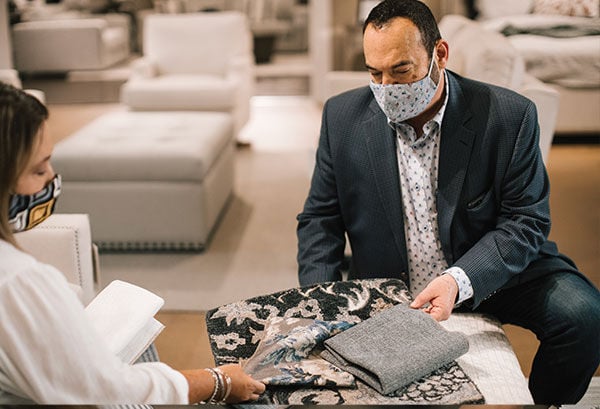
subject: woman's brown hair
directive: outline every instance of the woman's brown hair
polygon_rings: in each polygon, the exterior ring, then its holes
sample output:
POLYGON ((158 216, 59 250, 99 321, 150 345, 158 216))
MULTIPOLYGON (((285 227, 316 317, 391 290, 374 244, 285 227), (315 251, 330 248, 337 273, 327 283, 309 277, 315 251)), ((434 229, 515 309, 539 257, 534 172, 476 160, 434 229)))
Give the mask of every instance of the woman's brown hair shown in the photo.
POLYGON ((34 150, 35 145, 38 141, 38 132, 48 116, 48 110, 38 99, 15 87, 0 82, 0 239, 16 245, 8 220, 10 200, 11 196, 14 192, 18 180, 34 150))

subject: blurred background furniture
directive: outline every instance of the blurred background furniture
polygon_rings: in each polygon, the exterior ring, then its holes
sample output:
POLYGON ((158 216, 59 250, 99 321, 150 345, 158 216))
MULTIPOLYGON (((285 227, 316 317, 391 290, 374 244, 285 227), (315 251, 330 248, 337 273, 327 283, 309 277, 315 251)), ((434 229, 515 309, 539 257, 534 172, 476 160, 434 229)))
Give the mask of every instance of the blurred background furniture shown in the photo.
POLYGON ((304 0, 155 0, 155 12, 162 13, 190 13, 206 11, 239 11, 247 16, 253 37, 255 58, 258 64, 271 62, 273 53, 278 51, 287 52, 305 52, 308 48, 308 2, 304 0))
POLYGON ((225 112, 233 115, 235 135, 249 119, 250 101, 254 87, 254 58, 252 54, 252 38, 246 16, 238 11, 204 12, 181 14, 148 14, 144 21, 143 47, 144 55, 132 65, 131 76, 121 89, 121 101, 134 111, 202 111, 225 112))
POLYGON ((64 274, 68 282, 77 286, 79 295, 85 306, 95 297, 95 285, 98 281, 97 252, 92 242, 89 218, 86 214, 54 214, 49 218, 31 230, 15 234, 17 242, 24 250, 32 255, 39 261, 52 265, 64 274))
POLYGON ((556 130, 557 134, 599 134, 600 127, 600 1, 594 0, 571 1, 565 0, 509 0, 500 2, 493 0, 471 0, 468 14, 480 21, 483 27, 503 34, 524 59, 527 72, 555 89, 560 95, 560 106, 557 117, 556 130))
POLYGON ((535 103, 538 113, 538 122, 540 126, 540 146, 544 162, 547 162, 555 130, 556 119, 559 107, 559 93, 554 89, 533 76, 526 72, 523 58, 520 52, 501 34, 486 29, 479 23, 459 15, 447 15, 440 21, 439 26, 442 37, 448 41, 450 49, 450 55, 447 68, 466 77, 511 89, 529 98, 535 103))
POLYGON ((210 112, 139 112, 117 111, 102 115, 72 135, 56 144, 53 155, 53 168, 62 175, 64 189, 57 204, 57 211, 64 213, 88 213, 92 224, 94 239, 102 251, 198 251, 205 248, 233 192, 234 158, 232 119, 229 114, 210 112))
MULTIPOLYGON (((21 80, 17 71, 13 69, 0 69, 0 81, 15 86, 13 87, 22 88, 22 84, 21 80)), ((25 89, 24 91, 34 96, 43 103, 45 103, 45 94, 42 90, 36 89, 25 89)))
POLYGON ((42 72, 65 72, 75 70, 92 70, 103 69, 125 60, 130 54, 130 20, 127 15, 119 13, 98 14, 60 9, 45 8, 43 13, 23 15, 23 21, 12 25, 12 41, 15 68, 21 72, 35 73, 42 72))
MULTIPOLYGON (((13 68, 12 45, 11 41, 9 8, 7 4, 7 0, 0 0, 0 81, 14 86, 18 88, 22 88, 22 83, 18 71, 13 68)), ((45 101, 45 96, 43 92, 39 90, 27 90, 43 102, 45 101)))

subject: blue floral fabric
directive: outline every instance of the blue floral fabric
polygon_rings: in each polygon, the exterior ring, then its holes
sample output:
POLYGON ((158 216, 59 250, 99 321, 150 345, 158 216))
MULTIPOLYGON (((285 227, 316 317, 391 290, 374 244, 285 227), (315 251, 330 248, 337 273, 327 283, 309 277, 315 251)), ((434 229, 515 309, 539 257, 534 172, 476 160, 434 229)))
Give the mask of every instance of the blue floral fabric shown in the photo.
POLYGON ((336 387, 355 387, 355 382, 354 376, 319 357, 320 352, 324 349, 323 342, 327 339, 354 325, 344 321, 327 321, 307 319, 274 317, 265 328, 264 338, 260 342, 255 352, 243 365, 246 372, 268 385, 304 385, 336 387))

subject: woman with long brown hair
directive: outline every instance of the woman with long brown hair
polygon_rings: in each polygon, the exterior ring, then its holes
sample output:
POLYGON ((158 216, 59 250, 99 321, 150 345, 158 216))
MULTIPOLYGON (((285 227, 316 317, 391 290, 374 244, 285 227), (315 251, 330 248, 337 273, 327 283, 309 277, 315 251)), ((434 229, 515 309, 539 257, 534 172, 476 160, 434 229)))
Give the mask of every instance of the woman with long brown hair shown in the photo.
POLYGON ((264 390, 264 385, 245 374, 239 365, 228 365, 217 368, 177 371, 160 362, 152 362, 129 365, 124 363, 109 350, 86 317, 83 306, 61 273, 53 267, 39 262, 19 248, 14 237, 14 233, 32 228, 47 218, 52 212, 55 201, 61 190, 60 176, 56 175, 50 163, 53 146, 47 127, 48 109, 34 97, 12 86, 0 83, 0 404, 27 402, 50 404, 96 404, 121 403, 185 404, 204 401, 233 403, 257 399, 264 390))

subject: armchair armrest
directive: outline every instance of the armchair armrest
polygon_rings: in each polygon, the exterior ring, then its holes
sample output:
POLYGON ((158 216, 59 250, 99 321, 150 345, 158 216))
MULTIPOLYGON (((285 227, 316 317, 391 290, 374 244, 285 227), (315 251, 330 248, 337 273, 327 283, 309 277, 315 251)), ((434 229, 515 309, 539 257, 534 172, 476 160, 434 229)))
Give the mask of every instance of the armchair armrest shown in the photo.
POLYGON ((158 76, 158 66, 149 59, 145 57, 141 57, 133 62, 130 66, 130 79, 134 80, 138 78, 150 78, 158 76))
MULTIPOLYGON (((6 68, 8 69, 0 69, 0 82, 4 82, 12 85, 17 88, 22 88, 22 83, 19 76, 18 71, 12 69, 6 68)), ((45 104, 45 94, 43 91, 36 89, 25 89, 24 91, 34 96, 40 101, 45 104)))
POLYGON ((251 55, 239 55, 232 57, 229 61, 227 76, 243 76, 249 78, 253 78, 254 76, 255 66, 253 58, 251 55))
POLYGON ((40 261, 54 266, 63 273, 69 282, 81 288, 80 297, 85 305, 94 297, 95 293, 94 287, 97 263, 97 253, 92 244, 90 226, 88 215, 82 214, 56 214, 31 230, 16 234, 16 240, 21 247, 40 261))
POLYGON ((17 88, 22 88, 22 84, 20 79, 19 76, 18 71, 8 68, 3 68, 5 69, 0 69, 0 82, 3 82, 12 85, 17 88))
POLYGON ((237 55, 230 59, 226 76, 227 80, 235 83, 237 88, 236 103, 237 108, 236 123, 236 134, 249 119, 250 115, 250 100, 255 90, 255 68, 254 57, 250 54, 245 55, 237 55))

